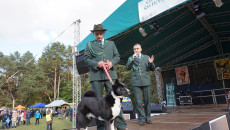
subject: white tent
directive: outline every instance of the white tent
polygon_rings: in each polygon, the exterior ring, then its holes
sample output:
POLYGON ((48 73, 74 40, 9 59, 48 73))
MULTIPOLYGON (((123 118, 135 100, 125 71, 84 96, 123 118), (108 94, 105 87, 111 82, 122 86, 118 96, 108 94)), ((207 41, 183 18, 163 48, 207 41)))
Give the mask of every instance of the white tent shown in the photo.
POLYGON ((55 100, 49 104, 45 105, 45 107, 55 107, 63 105, 67 103, 68 102, 66 102, 63 100, 55 100))

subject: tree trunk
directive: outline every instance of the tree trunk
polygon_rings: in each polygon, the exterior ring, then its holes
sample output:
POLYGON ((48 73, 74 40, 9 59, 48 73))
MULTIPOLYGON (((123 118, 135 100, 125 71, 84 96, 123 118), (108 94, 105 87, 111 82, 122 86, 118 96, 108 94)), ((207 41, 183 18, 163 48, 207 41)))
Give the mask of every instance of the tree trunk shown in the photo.
POLYGON ((51 103, 52 101, 49 95, 46 91, 43 90, 43 93, 47 95, 50 101, 51 103))
POLYGON ((58 68, 55 68, 55 72, 54 81, 54 101, 56 98, 56 82, 57 78, 56 80, 57 71, 56 73, 57 69, 58 68))
POLYGON ((8 88, 10 95, 12 99, 12 107, 14 108, 15 99, 14 98, 11 87, 8 79, 7 84, 8 82, 8 88))
POLYGON ((58 87, 58 94, 57 97, 59 101, 59 94, 60 82, 60 74, 59 74, 58 87))

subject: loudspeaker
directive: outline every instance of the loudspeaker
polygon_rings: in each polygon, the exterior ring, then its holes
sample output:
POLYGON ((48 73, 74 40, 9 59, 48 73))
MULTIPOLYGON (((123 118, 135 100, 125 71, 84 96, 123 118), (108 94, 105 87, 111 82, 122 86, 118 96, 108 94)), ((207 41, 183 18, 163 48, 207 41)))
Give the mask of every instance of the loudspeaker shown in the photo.
POLYGON ((123 107, 123 113, 133 113, 133 107, 131 103, 132 102, 122 102, 122 107, 123 105, 122 109, 123 107))
POLYGON ((85 73, 89 72, 89 67, 88 66, 84 61, 84 53, 80 53, 82 54, 77 55, 75 58, 78 72, 80 75, 85 73))
POLYGON ((179 96, 179 101, 181 105, 186 104, 192 104, 192 100, 191 96, 179 96))
POLYGON ((209 122, 206 122, 201 125, 197 127, 192 129, 193 130, 210 130, 209 122))
POLYGON ((166 112, 165 106, 164 108, 162 105, 158 104, 153 104, 152 102, 151 107, 151 111, 152 113, 157 112, 166 112))

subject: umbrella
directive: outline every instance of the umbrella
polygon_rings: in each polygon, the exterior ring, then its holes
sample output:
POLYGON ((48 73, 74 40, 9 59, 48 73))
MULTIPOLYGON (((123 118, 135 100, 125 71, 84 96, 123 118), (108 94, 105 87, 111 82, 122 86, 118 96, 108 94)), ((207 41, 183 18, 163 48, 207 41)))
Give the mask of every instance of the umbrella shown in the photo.
POLYGON ((20 105, 16 107, 13 108, 16 109, 25 109, 25 107, 20 105))

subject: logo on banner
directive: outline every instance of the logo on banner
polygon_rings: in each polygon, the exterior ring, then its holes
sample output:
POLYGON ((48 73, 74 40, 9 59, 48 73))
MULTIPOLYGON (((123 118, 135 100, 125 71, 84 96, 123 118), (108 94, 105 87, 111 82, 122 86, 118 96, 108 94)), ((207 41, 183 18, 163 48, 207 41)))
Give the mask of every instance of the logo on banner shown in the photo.
POLYGON ((143 22, 163 12, 177 5, 181 4, 186 1, 188 0, 143 0, 138 3, 139 17, 140 22, 143 22))

